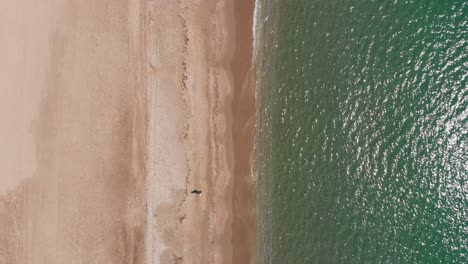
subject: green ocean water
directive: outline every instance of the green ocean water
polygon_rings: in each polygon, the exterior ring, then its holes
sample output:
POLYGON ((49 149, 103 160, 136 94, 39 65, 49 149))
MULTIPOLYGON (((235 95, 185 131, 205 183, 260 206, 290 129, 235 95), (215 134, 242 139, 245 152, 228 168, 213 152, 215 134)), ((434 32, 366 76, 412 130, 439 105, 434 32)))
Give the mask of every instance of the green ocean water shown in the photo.
POLYGON ((255 152, 255 170, 258 192, 258 226, 257 263, 468 263, 468 1, 464 0, 366 0, 257 0, 255 62, 257 69, 257 130, 255 152))

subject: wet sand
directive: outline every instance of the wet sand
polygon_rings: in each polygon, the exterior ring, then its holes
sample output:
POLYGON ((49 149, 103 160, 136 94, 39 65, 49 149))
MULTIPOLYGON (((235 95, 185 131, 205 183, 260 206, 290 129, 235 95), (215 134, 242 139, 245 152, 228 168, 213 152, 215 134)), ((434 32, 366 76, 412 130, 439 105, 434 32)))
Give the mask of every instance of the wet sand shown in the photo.
POLYGON ((253 1, 213 0, 183 1, 162 0, 150 1, 137 0, 67 1, 50 0, 35 9, 10 3, 5 12, 12 18, 4 24, 18 23, 12 32, 28 29, 30 33, 10 39, 1 43, 0 49, 13 56, 2 65, 0 83, 5 102, 23 102, 20 106, 11 103, 1 108, 1 139, 7 147, 1 150, 2 163, 0 184, 0 264, 7 263, 249 263, 253 254, 255 233, 253 188, 250 173, 250 155, 253 143, 254 115, 254 88, 250 68, 253 1), (200 190, 201 194, 192 194, 192 190, 200 190), (23 87, 20 94, 15 87, 23 87))
POLYGON ((147 252, 154 263, 249 263, 253 255, 255 233, 253 188, 250 167, 250 154, 252 150, 255 106, 253 83, 247 74, 251 63, 253 1, 157 1, 149 8, 150 26, 154 31, 150 35, 147 52, 150 63, 147 71, 154 116, 150 114, 150 131, 157 131, 149 135, 150 148, 149 155, 149 176, 150 186, 148 194, 149 203, 147 252), (194 195, 194 190, 202 192, 194 195))

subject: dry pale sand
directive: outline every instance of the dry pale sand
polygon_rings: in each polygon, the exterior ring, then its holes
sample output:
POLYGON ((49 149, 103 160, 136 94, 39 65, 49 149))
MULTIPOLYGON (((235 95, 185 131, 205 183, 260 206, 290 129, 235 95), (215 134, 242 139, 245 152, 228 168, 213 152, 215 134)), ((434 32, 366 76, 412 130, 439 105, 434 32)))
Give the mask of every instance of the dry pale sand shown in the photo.
POLYGON ((251 61, 253 0, 46 0, 42 1, 25 0, 0 2, 0 54, 4 59, 0 66, 0 263, 249 263, 253 255, 255 237, 254 196, 250 166, 254 126, 254 94, 253 77, 249 72, 251 61), (196 188, 202 194, 191 194, 196 188))
POLYGON ((138 40, 129 16, 129 9, 135 5, 128 1, 103 0, 99 1, 52 1, 2 1, 5 13, 19 25, 12 24, 8 18, 2 16, 2 38, 14 37, 11 49, 3 41, 0 45, 3 53, 13 52, 11 61, 2 61, 2 70, 7 69, 18 77, 3 76, 1 80, 2 100, 9 101, 11 105, 2 109, 1 129, 6 132, 11 128, 8 118, 24 124, 13 128, 19 132, 3 136, 2 140, 15 142, 2 149, 2 155, 8 156, 10 152, 33 153, 35 161, 34 170, 31 176, 26 175, 30 165, 28 161, 16 160, 18 165, 26 168, 24 174, 2 168, 1 179, 9 182, 9 191, 1 196, 0 215, 0 263, 143 263, 145 220, 146 93, 138 81, 138 40), (33 111, 29 110, 29 102, 37 102, 33 111), (19 181, 12 187, 15 178, 19 181))

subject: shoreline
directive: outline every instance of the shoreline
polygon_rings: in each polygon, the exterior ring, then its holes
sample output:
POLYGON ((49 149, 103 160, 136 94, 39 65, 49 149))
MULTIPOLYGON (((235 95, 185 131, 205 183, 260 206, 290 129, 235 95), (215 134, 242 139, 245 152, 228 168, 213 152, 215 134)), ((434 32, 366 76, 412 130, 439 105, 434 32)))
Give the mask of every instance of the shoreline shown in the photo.
POLYGON ((156 263, 237 263, 251 260, 254 241, 254 216, 250 170, 250 161, 239 157, 250 157, 249 143, 253 143, 252 127, 243 132, 241 128, 246 126, 245 118, 252 120, 254 108, 248 108, 247 112, 238 105, 240 99, 251 98, 250 104, 254 106, 253 87, 243 85, 251 62, 251 51, 239 56, 245 46, 239 46, 249 35, 236 40, 234 36, 244 31, 251 32, 252 24, 239 24, 239 19, 253 15, 253 2, 242 10, 242 5, 233 1, 202 1, 196 5, 189 1, 179 3, 169 3, 153 2, 155 6, 149 6, 148 14, 149 18, 148 40, 157 39, 158 44, 148 43, 147 51, 149 55, 158 54, 156 58, 150 56, 147 73, 150 97, 149 112, 149 144, 157 153, 148 151, 148 191, 147 262, 156 263), (233 146, 244 140, 232 133, 240 133, 247 138, 247 145, 233 146), (248 200, 234 199, 234 195, 247 195, 248 200), (192 194, 193 189, 203 191, 200 195, 192 194), (168 157, 163 153, 171 153, 168 157))

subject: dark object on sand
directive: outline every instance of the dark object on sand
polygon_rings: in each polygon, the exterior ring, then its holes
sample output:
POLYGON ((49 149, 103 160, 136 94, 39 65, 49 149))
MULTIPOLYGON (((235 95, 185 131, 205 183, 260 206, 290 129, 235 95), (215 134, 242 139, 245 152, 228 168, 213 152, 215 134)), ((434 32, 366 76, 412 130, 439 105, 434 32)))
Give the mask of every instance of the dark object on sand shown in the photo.
POLYGON ((203 191, 199 190, 196 189, 190 192, 193 194, 199 194, 199 196, 202 192, 203 191))

